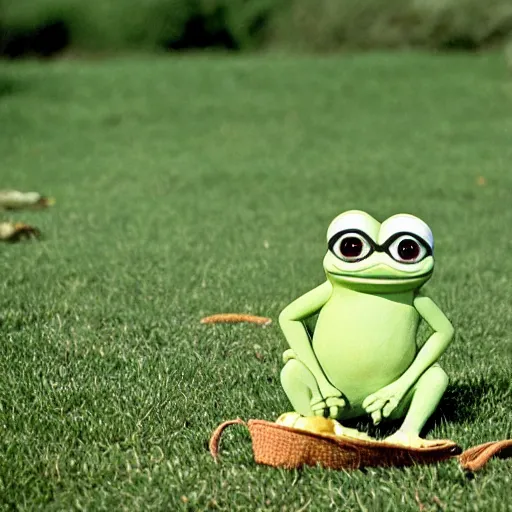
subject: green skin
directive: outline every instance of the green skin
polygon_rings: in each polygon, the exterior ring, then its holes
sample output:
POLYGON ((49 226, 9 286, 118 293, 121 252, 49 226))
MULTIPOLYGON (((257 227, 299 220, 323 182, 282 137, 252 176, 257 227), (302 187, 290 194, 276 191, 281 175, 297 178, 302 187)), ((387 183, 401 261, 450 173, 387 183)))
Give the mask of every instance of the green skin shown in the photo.
MULTIPOLYGON (((375 251, 362 261, 346 262, 329 249, 323 263, 327 281, 294 301, 281 312, 279 319, 281 328, 290 347, 284 354, 285 365, 281 374, 282 385, 296 412, 306 416, 320 415, 337 419, 341 421, 370 414, 375 424, 386 418, 392 419, 405 418, 396 436, 408 444, 414 444, 426 422, 436 408, 447 386, 448 378, 437 362, 453 338, 454 330, 450 322, 434 302, 418 291, 432 275, 434 264, 433 254, 416 263, 411 264, 398 261, 385 252, 375 251), (417 345, 416 336, 420 319, 424 319, 434 332, 420 349, 417 345), (312 340, 304 323, 305 319, 319 313, 312 340)), ((356 219, 357 228, 378 244, 383 244, 395 232, 402 232, 399 220, 391 218, 381 224, 365 212, 349 211, 336 218, 356 219)), ((408 215, 410 222, 425 225, 421 220, 408 215)))

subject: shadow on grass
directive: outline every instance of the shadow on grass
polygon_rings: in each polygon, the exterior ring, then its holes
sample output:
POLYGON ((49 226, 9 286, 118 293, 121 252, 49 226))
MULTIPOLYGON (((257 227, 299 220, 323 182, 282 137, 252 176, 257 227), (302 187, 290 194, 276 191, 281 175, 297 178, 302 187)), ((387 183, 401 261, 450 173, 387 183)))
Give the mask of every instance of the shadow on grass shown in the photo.
POLYGON ((18 84, 14 81, 6 77, 2 77, 0 74, 0 99, 1 99, 5 96, 7 96, 15 93, 20 89, 19 84, 18 84))
MULTIPOLYGON (((28 87, 25 81, 15 77, 11 75, 9 69, 0 69, 0 101, 9 96, 17 94, 24 91, 28 87)), ((1 57, 0 62, 1 64, 1 57)))
POLYGON ((457 383, 449 386, 441 402, 437 411, 433 416, 432 421, 442 419, 454 423, 459 423, 467 421, 472 421, 485 414, 485 405, 488 401, 504 395, 510 387, 510 382, 503 376, 496 376, 497 377, 489 381, 481 378, 474 382, 469 382, 457 383))

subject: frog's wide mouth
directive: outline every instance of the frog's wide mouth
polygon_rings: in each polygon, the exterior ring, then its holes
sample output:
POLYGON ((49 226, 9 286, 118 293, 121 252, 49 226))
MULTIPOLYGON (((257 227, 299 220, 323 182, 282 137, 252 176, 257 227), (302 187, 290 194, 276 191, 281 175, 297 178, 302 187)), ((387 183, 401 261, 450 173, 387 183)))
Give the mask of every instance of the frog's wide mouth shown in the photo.
POLYGON ((348 282, 359 283, 363 282, 371 284, 379 284, 405 282, 421 279, 428 277, 433 274, 433 269, 425 273, 408 276, 378 276, 366 277, 363 275, 358 276, 350 275, 342 273, 338 273, 327 271, 329 275, 342 278, 348 282))

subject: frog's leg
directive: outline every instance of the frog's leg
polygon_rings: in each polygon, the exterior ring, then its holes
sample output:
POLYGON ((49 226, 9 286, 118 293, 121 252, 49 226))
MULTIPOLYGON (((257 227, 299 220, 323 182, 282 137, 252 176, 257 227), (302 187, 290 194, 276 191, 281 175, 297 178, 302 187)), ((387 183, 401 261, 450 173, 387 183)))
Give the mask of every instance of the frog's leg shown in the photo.
POLYGON ((448 378, 446 374, 439 364, 435 363, 427 370, 423 374, 407 394, 397 409, 390 415, 390 419, 397 419, 405 417, 403 422, 398 431, 386 439, 387 442, 397 443, 415 447, 422 446, 426 446, 440 443, 437 441, 430 441, 420 438, 419 435, 425 424, 437 407, 448 385, 448 378))
POLYGON ((320 416, 328 412, 331 417, 338 416, 340 408, 345 407, 345 401, 341 396, 340 391, 331 384, 324 373, 314 351, 308 330, 304 325, 304 321, 312 316, 326 304, 332 293, 332 285, 328 280, 326 282, 297 299, 285 308, 279 315, 279 323, 294 356, 307 370, 306 373, 299 365, 291 364, 289 368, 283 369, 283 387, 294 405, 299 403, 300 396, 300 410, 320 416), (308 407, 303 406, 304 397, 308 394, 307 389, 310 393, 310 403, 308 407))
MULTIPOLYGON (((410 446, 418 446, 432 444, 420 438, 419 433, 428 419, 432 415, 447 387, 448 379, 444 371, 436 362, 452 341, 454 334, 454 329, 450 322, 439 307, 428 297, 418 294, 414 300, 414 306, 420 315, 434 331, 421 348, 412 364, 400 378, 401 381, 415 383, 406 397, 410 400, 404 422, 400 429, 387 440, 391 442, 401 442, 410 446)), ((408 400, 403 400, 406 404, 408 400)))
POLYGON ((286 363, 281 372, 281 383, 284 390, 295 411, 304 416, 313 416, 315 415, 311 408, 311 400, 314 394, 320 395, 319 386, 314 376, 304 364, 294 357, 293 351, 287 350, 284 354, 284 359, 286 363))

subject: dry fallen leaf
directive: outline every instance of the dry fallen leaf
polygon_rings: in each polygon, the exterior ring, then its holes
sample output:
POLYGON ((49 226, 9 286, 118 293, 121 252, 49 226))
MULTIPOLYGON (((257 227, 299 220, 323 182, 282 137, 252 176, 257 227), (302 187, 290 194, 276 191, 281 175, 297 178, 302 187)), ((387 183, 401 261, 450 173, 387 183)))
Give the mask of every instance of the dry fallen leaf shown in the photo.
POLYGON ((0 190, 0 209, 8 210, 31 209, 46 208, 55 204, 55 199, 44 196, 37 192, 22 192, 14 190, 0 190))
POLYGON ((15 223, 11 222, 0 222, 0 240, 10 242, 17 242, 21 240, 35 238, 39 238, 41 235, 40 231, 36 228, 32 226, 19 222, 15 223))
POLYGON ((487 182, 485 178, 486 177, 480 176, 477 179, 477 185, 480 186, 484 186, 488 183, 487 182))

